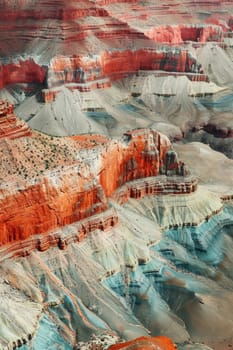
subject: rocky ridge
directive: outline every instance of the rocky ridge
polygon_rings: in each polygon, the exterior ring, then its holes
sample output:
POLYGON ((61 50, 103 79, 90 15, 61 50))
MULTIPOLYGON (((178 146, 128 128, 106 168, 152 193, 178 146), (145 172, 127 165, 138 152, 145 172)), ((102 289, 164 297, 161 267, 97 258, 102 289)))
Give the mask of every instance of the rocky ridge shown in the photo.
MULTIPOLYGON (((176 153, 171 150, 171 144, 165 136, 152 130, 138 129, 124 134, 122 140, 111 140, 101 136, 76 136, 63 140, 34 133, 27 137, 11 141, 9 136, 2 140, 2 152, 4 156, 1 161, 6 173, 2 173, 1 192, 1 244, 4 244, 24 239, 34 234, 41 234, 57 227, 63 226, 92 216, 99 213, 103 213, 109 206, 108 201, 111 197, 121 205, 130 198, 142 198, 146 195, 173 193, 191 193, 196 191, 197 182, 186 174, 185 164, 177 160, 176 153), (53 153, 57 151, 60 146, 60 158, 53 159, 53 153), (42 158, 37 159, 43 154, 42 158)), ((83 229, 85 234, 94 227, 99 228, 103 226, 102 218, 98 224, 88 224, 91 228, 86 231, 84 222, 79 230, 78 241, 82 235, 83 229)), ((113 222, 112 227, 117 220, 110 216, 106 222, 113 222)), ((35 245, 40 247, 40 241, 35 245)))

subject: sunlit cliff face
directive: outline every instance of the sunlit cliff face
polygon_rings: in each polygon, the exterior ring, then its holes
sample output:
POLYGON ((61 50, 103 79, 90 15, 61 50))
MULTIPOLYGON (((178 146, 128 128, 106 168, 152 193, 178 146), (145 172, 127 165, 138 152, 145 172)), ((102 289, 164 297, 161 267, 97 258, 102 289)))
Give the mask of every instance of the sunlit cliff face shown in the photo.
POLYGON ((3 1, 0 6, 0 213, 0 349, 7 349, 105 349, 119 341, 131 341, 118 347, 169 350, 225 350, 233 345, 232 289, 233 175, 233 128, 232 105, 233 69, 232 56, 233 4, 229 1, 178 1, 100 0, 92 1, 34 0, 3 1))

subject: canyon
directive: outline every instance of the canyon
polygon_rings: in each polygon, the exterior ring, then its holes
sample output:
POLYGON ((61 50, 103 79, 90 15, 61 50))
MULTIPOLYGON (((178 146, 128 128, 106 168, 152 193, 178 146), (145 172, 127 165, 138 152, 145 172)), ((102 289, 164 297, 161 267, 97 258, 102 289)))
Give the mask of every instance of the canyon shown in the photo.
POLYGON ((49 349, 80 350, 133 348, 167 350, 225 350, 233 346, 232 289, 233 240, 233 116, 233 3, 228 0, 186 1, 118 0, 2 0, 0 4, 0 152, 0 349, 49 349))

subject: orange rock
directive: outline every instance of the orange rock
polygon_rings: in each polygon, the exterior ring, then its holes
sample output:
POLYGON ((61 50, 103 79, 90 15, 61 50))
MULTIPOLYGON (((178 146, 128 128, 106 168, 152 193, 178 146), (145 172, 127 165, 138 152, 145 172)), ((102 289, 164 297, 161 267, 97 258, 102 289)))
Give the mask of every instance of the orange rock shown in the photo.
POLYGON ((157 337, 142 337, 134 339, 134 340, 122 343, 115 344, 109 347, 108 350, 118 350, 122 349, 127 350, 176 350, 177 346, 172 342, 172 340, 164 336, 161 336, 157 337))
POLYGON ((106 209, 106 204, 100 193, 97 186, 90 187, 90 189, 84 189, 83 185, 88 186, 89 181, 83 182, 75 173, 70 182, 66 178, 58 189, 54 187, 45 179, 39 184, 29 187, 23 191, 19 191, 14 195, 10 195, 1 200, 0 219, 0 244, 4 244, 15 241, 23 240, 34 234, 44 233, 56 227, 63 226, 93 215, 106 209))
MULTIPOLYGON (((78 240, 82 239, 88 233, 96 229, 106 229, 116 224, 118 218, 111 214, 97 218, 95 214, 104 213, 108 208, 108 199, 112 196, 120 204, 126 202, 130 197, 139 198, 146 195, 158 194, 167 189, 176 193, 195 191, 196 183, 188 182, 180 186, 168 183, 161 187, 155 180, 148 182, 145 178, 159 175, 162 170, 176 175, 179 164, 176 157, 170 150, 171 144, 167 137, 153 130, 145 129, 135 129, 124 134, 122 140, 111 140, 101 135, 81 135, 68 138, 64 141, 56 137, 56 144, 52 137, 35 133, 27 140, 23 136, 27 136, 31 133, 26 124, 18 124, 11 104, 2 101, 0 105, 0 131, 4 131, 0 145, 3 156, 2 164, 8 167, 1 175, 0 200, 0 245, 24 240, 36 234, 45 234, 49 231, 84 219, 88 219, 77 232, 78 240), (64 147, 63 142, 65 142, 65 153, 53 163, 54 153, 50 153, 51 149, 64 147), (35 177, 34 167, 38 177, 31 181, 32 173, 35 177), (129 182, 137 179, 142 180, 131 184, 129 182), (44 157, 41 161, 41 153, 44 157), (30 149, 29 145, 35 148, 30 149), (93 159, 98 159, 97 163, 93 159), (120 188, 120 193, 116 193, 120 188)), ((46 238, 38 243, 33 241, 32 246, 44 250, 57 243, 57 239, 51 239, 46 238)), ((64 250, 67 242, 61 239, 58 245, 64 250)))
MULTIPOLYGON (((89 153, 83 155, 82 170, 72 167, 69 173, 61 169, 56 173, 42 179, 34 185, 30 185, 19 191, 16 187, 12 193, 2 191, 0 207, 0 244, 26 239, 32 235, 46 232, 57 227, 63 226, 92 216, 107 209, 107 198, 113 195, 116 190, 125 183, 129 181, 159 174, 160 169, 164 163, 166 151, 170 148, 170 141, 164 136, 156 132, 145 129, 139 129, 125 134, 122 142, 108 139, 102 136, 87 136, 71 137, 77 144, 77 150, 86 148, 91 155, 91 149, 99 144, 99 148, 95 151, 100 159, 101 165, 99 174, 96 178, 96 169, 85 165, 85 160, 89 153), (60 178, 58 184, 52 179, 60 178)), ((130 193, 125 193, 126 201, 130 193)))
POLYGON ((100 182, 104 190, 107 197, 112 196, 118 187, 123 185, 125 182, 149 176, 154 176, 158 175, 164 160, 165 153, 170 147, 170 141, 165 137, 159 133, 145 129, 139 129, 124 134, 126 145, 114 143, 109 153, 103 156, 103 170, 100 175, 100 182))
POLYGON ((31 133, 30 129, 26 123, 17 119, 14 113, 14 110, 13 105, 8 102, 4 101, 0 101, 0 139, 5 138, 13 139, 25 136, 29 136, 32 134, 31 133))
MULTIPOLYGON (((122 140, 111 140, 101 135, 81 135, 68 138, 64 141, 66 150, 61 159, 51 163, 55 155, 48 150, 58 148, 63 144, 63 140, 57 139, 55 145, 52 137, 34 133, 27 141, 23 136, 28 136, 32 133, 25 123, 18 123, 13 111, 13 105, 3 101, 0 105, 0 138, 4 139, 0 142, 1 151, 4 156, 2 160, 3 167, 9 167, 1 174, 0 201, 0 245, 24 240, 36 234, 44 234, 56 228, 86 219, 87 221, 77 233, 79 240, 94 229, 105 229, 114 225, 118 219, 113 215, 107 216, 105 220, 94 216, 107 210, 109 197, 113 197, 120 204, 126 202, 130 197, 139 198, 148 195, 161 193, 168 188, 175 193, 195 191, 196 183, 188 182, 180 186, 168 183, 161 187, 155 180, 148 182, 145 178, 159 175, 161 171, 176 174, 179 166, 177 158, 170 149, 171 145, 167 137, 153 130, 145 129, 135 129, 124 134, 122 140), (34 167, 37 175, 36 181, 30 181, 33 173, 35 177, 34 167), (131 183, 129 182, 138 179, 142 181, 131 183), (40 154, 45 158, 41 160, 40 154), (93 159, 99 159, 96 163, 93 159), (29 145, 35 148, 30 149, 29 145)), ((34 246, 41 250, 48 249, 52 244, 56 244, 58 240, 43 239, 40 243, 34 242, 34 246)), ((65 249, 66 241, 59 240, 60 248, 65 249)))

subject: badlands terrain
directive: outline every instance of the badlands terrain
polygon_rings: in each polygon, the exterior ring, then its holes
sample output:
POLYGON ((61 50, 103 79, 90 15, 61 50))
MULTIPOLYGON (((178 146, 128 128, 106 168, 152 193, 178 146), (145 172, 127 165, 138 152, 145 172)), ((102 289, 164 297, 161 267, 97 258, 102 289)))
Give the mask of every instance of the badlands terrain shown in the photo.
POLYGON ((45 350, 105 350, 132 349, 175 350, 227 350, 233 347, 233 69, 233 2, 229 0, 186 1, 166 0, 0 0, 0 151, 1 155, 0 190, 0 349, 45 350))

